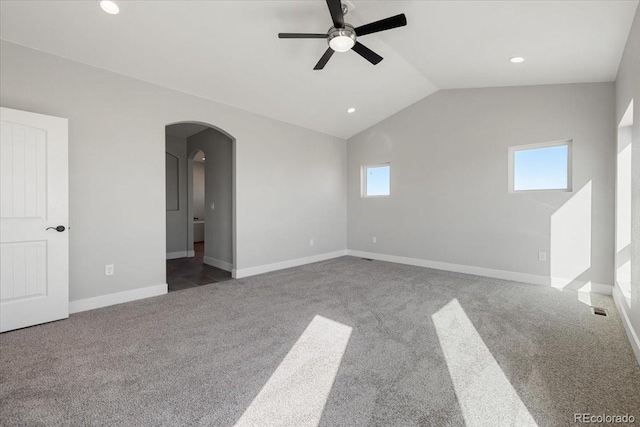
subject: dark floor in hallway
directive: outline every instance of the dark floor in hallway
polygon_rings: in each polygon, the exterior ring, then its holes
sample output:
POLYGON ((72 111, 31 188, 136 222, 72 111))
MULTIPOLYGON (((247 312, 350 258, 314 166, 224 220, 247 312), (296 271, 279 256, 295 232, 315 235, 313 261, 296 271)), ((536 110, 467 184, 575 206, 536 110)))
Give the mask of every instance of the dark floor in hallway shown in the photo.
POLYGON ((204 249, 204 242, 194 243, 195 256, 190 258, 183 258, 167 260, 166 267, 168 290, 170 292, 186 289, 209 284, 224 281, 231 279, 231 273, 226 271, 203 263, 204 249))

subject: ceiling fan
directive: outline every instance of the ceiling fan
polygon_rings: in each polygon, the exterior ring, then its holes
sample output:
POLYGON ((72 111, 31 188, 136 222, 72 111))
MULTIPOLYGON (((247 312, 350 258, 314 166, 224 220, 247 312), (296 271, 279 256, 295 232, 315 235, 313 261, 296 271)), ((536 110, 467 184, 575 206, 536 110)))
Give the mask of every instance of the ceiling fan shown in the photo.
POLYGON ((357 41, 358 37, 407 25, 406 15, 401 14, 364 25, 356 28, 344 21, 344 16, 348 10, 346 5, 342 5, 341 0, 326 0, 333 21, 333 25, 326 34, 312 33, 279 33, 278 37, 282 39, 326 39, 329 45, 329 47, 314 68, 314 70, 322 70, 334 53, 335 52, 345 52, 352 49, 357 53, 374 65, 378 64, 383 58, 357 41))

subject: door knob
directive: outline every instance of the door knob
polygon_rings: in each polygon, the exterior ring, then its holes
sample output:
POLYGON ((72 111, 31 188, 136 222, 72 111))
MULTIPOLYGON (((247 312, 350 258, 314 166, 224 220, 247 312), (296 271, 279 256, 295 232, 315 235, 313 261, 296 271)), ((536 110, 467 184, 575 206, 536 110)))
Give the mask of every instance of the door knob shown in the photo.
POLYGON ((61 225, 60 225, 56 227, 49 227, 45 230, 53 229, 59 232, 61 232, 65 231, 65 227, 61 225))

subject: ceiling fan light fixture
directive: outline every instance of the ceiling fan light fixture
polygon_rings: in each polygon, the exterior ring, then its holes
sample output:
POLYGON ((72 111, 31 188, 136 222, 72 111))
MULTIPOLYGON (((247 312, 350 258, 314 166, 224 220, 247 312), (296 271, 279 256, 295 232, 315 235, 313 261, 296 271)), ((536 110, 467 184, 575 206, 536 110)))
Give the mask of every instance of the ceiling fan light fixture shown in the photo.
POLYGON ((337 52, 345 52, 349 50, 354 46, 355 42, 351 37, 347 36, 338 36, 330 40, 329 44, 332 49, 337 52))
POLYGON ((350 24, 345 24, 345 28, 330 28, 328 35, 328 41, 329 45, 334 51, 339 52, 346 52, 352 48, 355 44, 356 40, 356 36, 354 28, 350 24))
POLYGON ((106 12, 110 14, 114 15, 119 13, 119 8, 117 4, 112 1, 106 0, 104 0, 100 2, 100 4, 101 8, 106 12))

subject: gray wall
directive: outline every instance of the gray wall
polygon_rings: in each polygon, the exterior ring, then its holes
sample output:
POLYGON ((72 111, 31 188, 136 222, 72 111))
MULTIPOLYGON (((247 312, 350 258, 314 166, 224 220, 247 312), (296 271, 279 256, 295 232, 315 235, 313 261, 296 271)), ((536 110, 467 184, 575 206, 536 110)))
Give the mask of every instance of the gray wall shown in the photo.
POLYGON ((165 168, 166 174, 166 211, 179 211, 179 159, 175 156, 167 152, 166 155, 166 164, 165 168))
MULTIPOLYGON (((187 138, 187 152, 193 153, 199 150, 204 152, 206 161, 204 162, 205 180, 204 208, 205 228, 205 263, 208 258, 226 263, 233 264, 232 228, 233 224, 232 193, 232 141, 229 137, 214 129, 207 129, 187 138), (210 209, 213 202, 215 209, 210 209)), ((194 193, 196 189, 195 183, 193 189, 194 193)), ((193 162, 195 169, 197 162, 193 162)))
MULTIPOLYGON (((205 163, 203 162, 193 161, 193 211, 194 217, 204 219, 205 215, 205 163)), ((231 185, 230 181, 227 185, 231 185)))
MULTIPOLYGON (((621 61, 616 81, 616 102, 615 109, 616 125, 620 121, 630 102, 634 100, 634 116, 632 134, 632 233, 631 246, 632 268, 631 293, 631 304, 629 309, 624 303, 620 305, 626 312, 637 337, 640 337, 640 7, 636 12, 633 25, 621 61)), ((640 359, 640 353, 636 355, 640 359)))
POLYGON ((166 283, 165 196, 165 125, 177 122, 192 121, 213 124, 236 137, 237 235, 237 268, 246 268, 344 249, 346 245, 345 141, 200 98, 192 96, 3 41, 0 47, 0 106, 69 118, 70 227, 70 301, 166 283), (104 277, 104 264, 115 264, 115 276, 104 277), (316 246, 309 247, 309 238, 316 236, 316 246))
POLYGON ((561 267, 565 261, 551 251, 552 241, 583 247, 581 240, 574 242, 560 231, 551 236, 552 217, 561 218, 571 227, 571 219, 591 218, 590 254, 571 280, 612 285, 613 280, 614 192, 614 167, 615 145, 613 115, 615 86, 611 83, 543 86, 440 91, 350 139, 348 143, 348 249, 356 250, 550 277, 551 263, 561 267), (562 140, 573 139, 573 192, 508 193, 508 146, 562 140), (360 198, 360 166, 391 162, 391 196, 384 198, 360 198), (568 203, 584 186, 577 212, 571 212, 577 203, 568 203), (538 251, 548 252, 549 262, 538 262, 538 251), (377 244, 372 243, 372 236, 377 237, 377 244))
POLYGON ((178 159, 178 187, 174 189, 169 188, 165 189, 168 196, 175 191, 178 196, 178 210, 166 210, 166 253, 187 252, 187 194, 186 190, 187 182, 187 152, 186 139, 166 134, 166 144, 165 148, 166 152, 174 156, 178 159))

